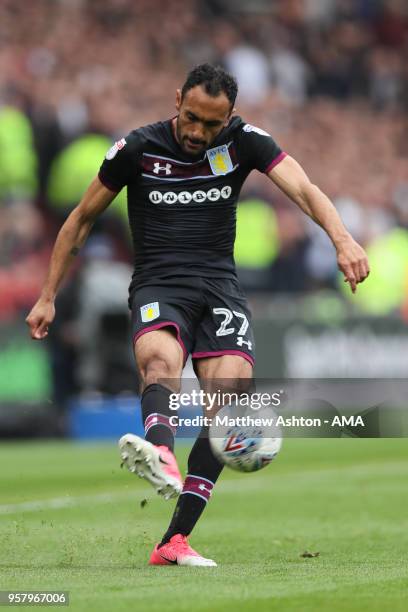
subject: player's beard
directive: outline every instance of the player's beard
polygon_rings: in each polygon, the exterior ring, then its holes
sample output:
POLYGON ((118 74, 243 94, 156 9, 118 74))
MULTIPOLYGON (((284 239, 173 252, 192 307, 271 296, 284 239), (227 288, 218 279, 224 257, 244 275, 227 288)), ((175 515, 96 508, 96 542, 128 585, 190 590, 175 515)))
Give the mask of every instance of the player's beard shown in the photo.
MULTIPOLYGON (((175 131, 178 142, 184 153, 192 157, 201 157, 204 151, 208 148, 208 144, 203 142, 201 147, 196 151, 189 149, 185 146, 185 142, 188 137, 187 135, 183 135, 180 128, 179 121, 179 117, 177 117, 175 124, 175 131)), ((203 141, 199 141, 201 142, 196 144, 199 144, 203 141)))

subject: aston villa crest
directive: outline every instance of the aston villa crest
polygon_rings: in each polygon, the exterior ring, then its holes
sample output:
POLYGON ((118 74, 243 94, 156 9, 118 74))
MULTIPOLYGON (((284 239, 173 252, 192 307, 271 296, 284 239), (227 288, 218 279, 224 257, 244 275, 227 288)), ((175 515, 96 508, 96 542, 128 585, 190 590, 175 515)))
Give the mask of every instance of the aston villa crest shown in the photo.
POLYGON ((233 167, 232 161, 229 153, 227 145, 223 145, 207 150, 207 155, 212 171, 214 175, 224 175, 232 171, 233 167))
POLYGON ((152 321, 156 319, 160 316, 160 310, 158 302, 153 302, 148 304, 147 304, 140 307, 141 317, 142 322, 147 322, 152 321))

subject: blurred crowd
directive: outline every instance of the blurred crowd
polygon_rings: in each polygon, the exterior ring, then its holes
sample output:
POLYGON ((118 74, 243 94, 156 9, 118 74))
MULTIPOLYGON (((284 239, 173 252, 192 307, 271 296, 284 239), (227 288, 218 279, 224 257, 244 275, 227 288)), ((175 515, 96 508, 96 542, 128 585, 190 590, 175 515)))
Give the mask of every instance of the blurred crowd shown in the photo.
MULTIPOLYGON (((27 310, 37 296, 56 231, 68 210, 75 204, 85 183, 96 174, 108 144, 140 125, 171 117, 174 112, 174 94, 191 66, 206 61, 221 64, 237 76, 240 90, 236 111, 246 120, 269 131, 282 148, 299 160, 314 181, 332 198, 354 236, 366 246, 396 230, 408 230, 408 5, 406 0, 166 0, 0 0, 0 319, 27 310)), ((237 251, 237 261, 248 289, 301 292, 321 287, 337 287, 336 257, 324 234, 304 217, 262 176, 253 172, 244 189, 242 206, 264 204, 270 212, 268 235, 276 244, 269 257, 258 262, 237 251)), ((110 259, 122 263, 132 261, 121 205, 96 229, 108 239, 110 259)), ((402 292, 408 285, 408 277, 400 282, 402 292)))

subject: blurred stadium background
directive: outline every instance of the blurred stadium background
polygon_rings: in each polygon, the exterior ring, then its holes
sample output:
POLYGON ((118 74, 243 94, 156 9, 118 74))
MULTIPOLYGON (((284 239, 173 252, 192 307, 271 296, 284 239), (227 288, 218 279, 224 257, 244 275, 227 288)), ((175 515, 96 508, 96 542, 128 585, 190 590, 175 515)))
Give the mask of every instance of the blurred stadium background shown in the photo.
POLYGON ((96 173, 109 145, 140 125, 173 116, 175 91, 192 65, 205 61, 221 64, 237 76, 240 88, 237 110, 247 121, 270 131, 282 148, 297 158, 317 184, 331 197, 351 232, 368 250, 373 273, 353 298, 337 273, 335 254, 325 234, 301 214, 266 178, 254 172, 245 185, 238 211, 237 265, 254 313, 258 355, 257 374, 263 377, 406 377, 408 373, 408 87, 408 6, 405 0, 153 0, 36 0, 0 0, 0 437, 52 435, 89 438, 114 436, 134 427, 137 385, 128 330, 127 293, 132 258, 126 220, 124 192, 100 219, 58 299, 56 321, 48 340, 41 344, 30 341, 23 321, 39 294, 57 230, 96 173))

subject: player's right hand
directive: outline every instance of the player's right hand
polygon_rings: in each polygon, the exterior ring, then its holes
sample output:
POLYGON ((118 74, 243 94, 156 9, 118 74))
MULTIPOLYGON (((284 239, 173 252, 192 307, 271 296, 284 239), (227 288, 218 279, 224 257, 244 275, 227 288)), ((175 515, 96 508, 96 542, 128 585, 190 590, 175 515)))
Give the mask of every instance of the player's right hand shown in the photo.
POLYGON ((55 315, 55 307, 53 301, 46 301, 40 298, 34 306, 25 320, 30 329, 31 338, 35 340, 40 340, 46 338, 48 335, 48 328, 54 319, 55 315))
POLYGON ((363 282, 369 275, 370 269, 367 255, 362 247, 349 235, 347 239, 343 240, 338 244, 336 244, 338 266, 340 270, 344 275, 344 281, 350 284, 351 291, 355 293, 357 288, 357 284, 363 282))

